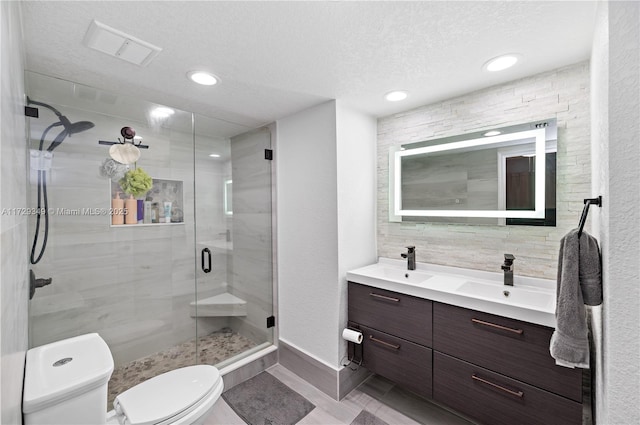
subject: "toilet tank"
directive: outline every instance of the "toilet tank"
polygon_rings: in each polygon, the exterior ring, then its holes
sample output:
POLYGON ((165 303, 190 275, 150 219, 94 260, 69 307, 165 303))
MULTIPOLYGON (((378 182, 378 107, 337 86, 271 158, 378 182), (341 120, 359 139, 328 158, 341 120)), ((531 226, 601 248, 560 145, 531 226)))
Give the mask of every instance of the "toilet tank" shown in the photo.
POLYGON ((49 424, 81 425, 94 424, 105 424, 107 408, 107 388, 114 366, 112 355, 105 341, 96 332, 55 342, 28 350, 26 359, 23 401, 24 425, 49 424))

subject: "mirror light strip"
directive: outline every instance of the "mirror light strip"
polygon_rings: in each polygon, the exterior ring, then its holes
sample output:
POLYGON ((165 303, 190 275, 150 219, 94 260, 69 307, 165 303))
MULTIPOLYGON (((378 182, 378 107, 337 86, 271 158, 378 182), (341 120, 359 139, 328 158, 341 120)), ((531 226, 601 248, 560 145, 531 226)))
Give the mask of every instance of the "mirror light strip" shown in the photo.
POLYGON ((469 217, 492 218, 545 218, 545 172, 546 168, 545 141, 545 130, 542 128, 514 133, 474 139, 438 145, 398 151, 394 153, 394 193, 394 215, 401 216, 446 217, 469 217), (533 137, 535 141, 536 163, 535 174, 535 210, 531 211, 513 210, 494 211, 486 210, 402 210, 401 165, 401 157, 460 149, 520 140, 533 137))

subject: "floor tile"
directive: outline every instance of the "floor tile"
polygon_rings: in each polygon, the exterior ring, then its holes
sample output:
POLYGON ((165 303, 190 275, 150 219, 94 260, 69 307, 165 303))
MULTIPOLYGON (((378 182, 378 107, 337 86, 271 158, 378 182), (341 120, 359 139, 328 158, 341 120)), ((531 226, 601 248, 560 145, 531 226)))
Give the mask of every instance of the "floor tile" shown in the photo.
MULTIPOLYGON (((390 425, 473 425, 473 423, 441 407, 395 385, 387 379, 374 375, 340 401, 336 401, 295 374, 282 366, 278 364, 267 369, 267 371, 293 390, 300 394, 316 406, 310 413, 299 421, 298 425, 349 425, 359 416, 371 421, 378 419, 390 425), (374 418, 368 415, 360 415, 364 411, 369 412, 374 418)), ((244 425, 244 421, 230 408, 224 400, 220 399, 207 419, 204 425, 244 425)))
POLYGON ((459 416, 454 414, 440 406, 424 399, 404 389, 394 386, 380 401, 387 407, 395 412, 402 412, 403 415, 423 424, 434 425, 473 425, 473 423, 459 416))
POLYGON ((386 422, 382 420, 368 411, 363 410, 354 420, 350 425, 391 425, 386 422))
POLYGON ((342 421, 323 409, 317 408, 312 411, 309 414, 299 421, 297 425, 348 425, 351 423, 342 421))
POLYGON ((360 408, 364 410, 367 407, 372 404, 379 404, 379 402, 374 398, 358 389, 354 389, 341 400, 341 402, 347 403, 360 408))
POLYGON ((433 425, 427 422, 418 422, 412 419, 390 407, 386 405, 382 404, 379 408, 372 412, 376 417, 390 425, 420 425, 420 423, 427 425, 433 425))
POLYGON ((203 425, 246 425, 245 423, 231 408, 221 397, 213 407, 212 411, 206 419, 203 425))
POLYGON ((395 384, 391 381, 381 376, 377 375, 372 375, 362 383, 357 389, 371 396, 376 399, 381 399, 385 395, 393 388, 395 384))
POLYGON ((267 369, 267 371, 314 404, 317 408, 328 412, 342 423, 349 424, 360 412, 363 409, 350 399, 342 402, 338 402, 316 388, 312 385, 279 364, 267 369))

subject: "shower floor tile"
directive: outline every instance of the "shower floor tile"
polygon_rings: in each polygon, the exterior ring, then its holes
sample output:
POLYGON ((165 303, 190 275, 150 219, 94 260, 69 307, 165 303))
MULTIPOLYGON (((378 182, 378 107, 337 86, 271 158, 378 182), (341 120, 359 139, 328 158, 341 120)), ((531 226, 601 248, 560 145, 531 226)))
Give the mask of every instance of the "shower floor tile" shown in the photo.
POLYGON ((228 328, 224 329, 202 337, 197 338, 125 364, 115 367, 108 386, 108 410, 112 409, 113 401, 117 395, 136 385, 162 373, 175 369, 196 364, 195 354, 197 343, 198 357, 198 363, 213 365, 256 346, 254 342, 228 328))

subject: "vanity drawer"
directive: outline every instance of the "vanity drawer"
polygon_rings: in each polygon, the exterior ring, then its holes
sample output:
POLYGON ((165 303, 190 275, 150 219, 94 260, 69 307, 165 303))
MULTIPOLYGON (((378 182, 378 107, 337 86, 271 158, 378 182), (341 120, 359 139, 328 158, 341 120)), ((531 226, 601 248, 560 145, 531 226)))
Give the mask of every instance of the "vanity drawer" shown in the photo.
POLYGON ((385 377, 406 388, 424 397, 432 398, 432 350, 417 344, 363 326, 359 326, 363 336, 363 366, 370 371, 385 377))
POLYGON ((531 425, 550 424, 577 425, 582 423, 582 405, 574 401, 468 363, 434 351, 434 360, 433 395, 435 400, 485 424, 496 425, 531 425))
POLYGON ((434 303, 433 314, 433 335, 434 349, 467 361, 579 402, 582 402, 582 370, 555 366, 555 360, 549 355, 549 344, 553 329, 539 325, 440 303, 434 303))
POLYGON ((354 322, 430 347, 432 342, 432 301, 350 282, 348 288, 348 320, 354 322))

